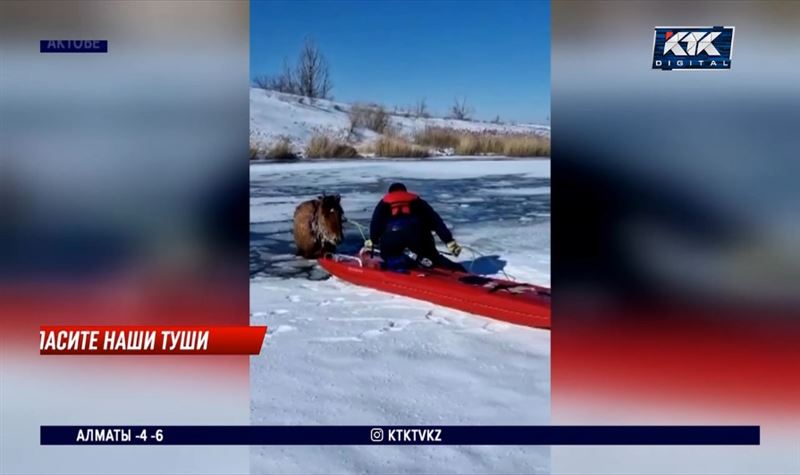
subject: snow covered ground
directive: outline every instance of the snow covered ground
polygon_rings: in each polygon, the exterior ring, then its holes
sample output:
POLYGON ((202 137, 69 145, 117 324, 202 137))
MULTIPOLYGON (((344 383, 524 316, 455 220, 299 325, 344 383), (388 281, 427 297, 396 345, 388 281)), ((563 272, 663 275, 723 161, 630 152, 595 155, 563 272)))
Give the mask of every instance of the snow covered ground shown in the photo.
MULTIPOLYGON (((318 99, 311 103, 309 99, 299 96, 254 88, 250 89, 250 122, 251 140, 261 144, 273 144, 283 136, 289 139, 297 151, 301 151, 312 137, 319 134, 342 140, 348 139, 350 124, 348 112, 352 108, 350 104, 318 99)), ((497 131, 503 133, 520 133, 546 135, 550 135, 550 127, 545 125, 527 124, 495 124, 490 122, 472 121, 438 118, 418 118, 392 115, 390 119, 390 126, 402 135, 411 136, 416 131, 421 130, 428 126, 436 126, 471 131, 497 131)), ((364 143, 372 141, 378 136, 375 132, 364 129, 358 129, 355 143, 364 143)))
MULTIPOLYGON (((291 221, 295 205, 322 192, 340 193, 347 218, 366 225, 374 206, 392 181, 402 181, 429 201, 439 211, 459 241, 486 254, 475 261, 474 270, 493 273, 501 267, 515 278, 549 286, 550 279, 550 160, 447 160, 413 161, 357 160, 258 164, 251 166, 251 322, 270 326, 261 355, 251 360, 252 424, 343 424, 365 425, 548 424, 550 409, 550 332, 520 327, 353 285, 325 276, 314 263, 293 256, 291 221)), ((250 452, 252 473, 545 473, 549 471, 548 447, 460 446, 386 446, 296 447, 253 447, 250 452)), ((355 251, 363 241, 357 229, 349 225, 340 252, 355 251)))

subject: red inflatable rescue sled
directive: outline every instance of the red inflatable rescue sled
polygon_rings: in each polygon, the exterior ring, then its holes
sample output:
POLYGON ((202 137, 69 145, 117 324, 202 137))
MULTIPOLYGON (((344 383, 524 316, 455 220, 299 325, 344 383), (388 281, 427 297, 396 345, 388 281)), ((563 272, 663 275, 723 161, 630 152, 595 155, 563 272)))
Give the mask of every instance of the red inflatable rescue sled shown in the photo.
POLYGON ((442 269, 415 268, 402 273, 381 269, 380 258, 370 256, 363 251, 359 256, 332 254, 319 259, 320 265, 332 275, 354 284, 386 292, 426 301, 467 312, 520 325, 546 329, 550 329, 551 321, 550 289, 529 284, 442 269))

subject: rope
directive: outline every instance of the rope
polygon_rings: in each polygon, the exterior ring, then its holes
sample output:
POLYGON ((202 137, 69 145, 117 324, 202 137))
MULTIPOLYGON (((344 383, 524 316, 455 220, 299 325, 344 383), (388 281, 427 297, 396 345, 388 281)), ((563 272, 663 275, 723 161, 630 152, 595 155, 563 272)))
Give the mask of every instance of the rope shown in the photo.
MULTIPOLYGON (((472 267, 476 260, 475 256, 482 257, 487 257, 479 251, 472 247, 467 245, 461 245, 462 249, 466 249, 472 253, 472 261, 471 261, 468 269, 471 274, 472 272, 472 267)), ((513 276, 509 275, 505 270, 501 268, 500 271, 507 280, 514 281, 518 281, 518 279, 513 276)))
POLYGON ((366 241, 368 240, 363 230, 363 229, 367 229, 367 227, 349 218, 348 217, 346 223, 351 223, 356 226, 359 231, 361 235, 363 240, 366 241))
MULTIPOLYGON (((468 267, 468 272, 472 274, 472 267, 475 265, 476 257, 487 257, 487 256, 474 248, 470 246, 465 245, 461 245, 462 249, 470 251, 472 255, 472 260, 468 267)), ((509 274, 503 269, 501 267, 500 271, 506 279, 510 281, 519 282, 517 278, 509 274)), ((443 254, 455 257, 453 253, 446 251, 439 251, 443 254)))

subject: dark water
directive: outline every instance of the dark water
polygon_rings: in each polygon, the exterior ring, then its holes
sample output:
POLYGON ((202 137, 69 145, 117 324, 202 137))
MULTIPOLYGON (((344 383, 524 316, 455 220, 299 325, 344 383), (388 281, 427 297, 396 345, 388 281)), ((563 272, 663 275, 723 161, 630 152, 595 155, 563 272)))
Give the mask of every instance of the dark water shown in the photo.
MULTIPOLYGON (((521 177, 516 175, 493 175, 478 178, 462 179, 412 179, 400 178, 409 188, 426 199, 449 224, 464 227, 471 225, 496 225, 500 233, 503 226, 518 226, 519 217, 529 217, 529 224, 549 221, 550 205, 550 193, 520 195, 496 194, 492 190, 512 190, 522 188, 550 187, 550 178, 521 177)), ((295 256, 291 219, 274 222, 251 222, 250 243, 250 276, 326 278, 314 262, 295 256)), ((325 193, 338 193, 343 196, 346 217, 367 227, 374 206, 395 178, 391 179, 378 179, 371 183, 344 183, 325 187, 325 193), (347 194, 375 193, 375 202, 360 209, 347 209, 347 194)), ((251 182, 251 197, 286 198, 272 203, 256 206, 270 206, 275 204, 294 205, 323 192, 318 185, 304 186, 295 182, 303 177, 291 177, 294 179, 276 183, 275 179, 266 183, 257 181, 251 182)), ((345 223, 345 239, 337 252, 354 253, 360 249, 363 240, 356 226, 345 223)))

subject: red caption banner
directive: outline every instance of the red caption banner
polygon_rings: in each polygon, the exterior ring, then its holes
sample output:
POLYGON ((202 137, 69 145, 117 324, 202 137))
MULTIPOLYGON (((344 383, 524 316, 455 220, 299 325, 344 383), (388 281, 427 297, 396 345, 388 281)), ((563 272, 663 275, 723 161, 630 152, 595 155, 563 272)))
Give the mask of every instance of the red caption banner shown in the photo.
POLYGON ((172 354, 185 355, 189 354, 224 355, 254 355, 259 353, 267 330, 267 326, 245 326, 241 327, 227 326, 41 326, 40 331, 40 355, 168 355, 172 354))

